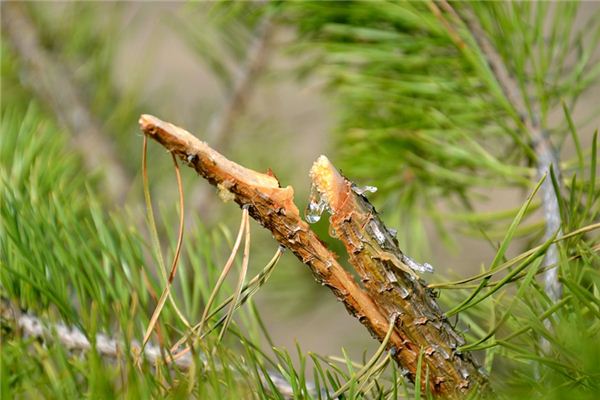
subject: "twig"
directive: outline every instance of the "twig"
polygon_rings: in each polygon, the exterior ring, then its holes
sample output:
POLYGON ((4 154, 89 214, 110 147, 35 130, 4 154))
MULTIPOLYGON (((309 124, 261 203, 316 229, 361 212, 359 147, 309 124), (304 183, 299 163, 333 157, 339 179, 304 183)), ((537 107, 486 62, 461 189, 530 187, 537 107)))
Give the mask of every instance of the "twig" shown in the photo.
POLYGON ((129 188, 130 178, 117 156, 113 145, 103 133, 102 125, 96 120, 85 101, 78 87, 65 67, 57 60, 41 45, 36 27, 29 18, 23 5, 16 2, 3 2, 1 12, 2 28, 7 40, 20 59, 26 82, 43 102, 49 106, 61 124, 72 133, 71 142, 74 148, 81 152, 87 169, 96 170, 101 167, 105 174, 104 189, 113 201, 122 203, 129 188))
MULTIPOLYGON (((21 331, 21 336, 39 339, 47 341, 55 338, 69 350, 88 351, 92 348, 91 343, 83 332, 77 328, 60 323, 46 323, 33 314, 23 313, 16 307, 3 298, 1 302, 1 314, 3 319, 16 325, 21 331)), ((101 333, 96 335, 95 339, 97 352, 104 357, 119 358, 126 348, 123 343, 110 336, 101 333)), ((152 365, 162 364, 163 360, 163 353, 161 348, 152 344, 147 344, 142 350, 142 345, 135 340, 128 344, 132 354, 141 354, 143 349, 143 357, 152 365)), ((174 361, 175 365, 183 370, 187 370, 192 366, 193 358, 189 355, 174 361)))
MULTIPOLYGON (((141 130, 186 162, 213 185, 217 186, 242 207, 247 207, 251 216, 271 232, 276 240, 292 252, 311 269, 316 280, 323 285, 329 287, 338 300, 344 304, 349 313, 357 318, 379 341, 383 341, 389 329, 389 310, 378 306, 370 295, 357 284, 352 277, 337 261, 335 255, 331 253, 302 219, 293 200, 293 187, 281 188, 277 179, 271 175, 259 173, 245 168, 229 160, 183 129, 149 115, 142 115, 140 119, 141 130)), ((399 313, 408 315, 417 323, 410 326, 396 326, 387 346, 396 362, 408 371, 408 377, 414 379, 418 370, 416 354, 422 349, 429 348, 432 355, 437 352, 449 360, 443 364, 453 366, 449 372, 439 371, 435 363, 428 364, 430 376, 437 377, 429 380, 429 388, 433 394, 451 398, 461 398, 466 392, 479 386, 486 386, 487 379, 474 366, 464 369, 467 362, 455 354, 444 354, 445 348, 451 348, 458 335, 454 333, 452 338, 441 335, 431 336, 414 333, 408 335, 407 331, 415 332, 421 330, 429 321, 429 317, 423 319, 422 315, 409 315, 415 310, 403 308, 399 313), (420 341, 423 337, 441 341, 432 343, 420 341), (457 374, 462 378, 457 381, 457 374)), ((426 301, 435 305, 436 301, 427 294, 426 301)), ((432 306, 428 305, 421 309, 429 310, 432 306)), ((427 380, 422 379, 423 390, 427 380)), ((415 302, 420 298, 415 296, 415 302)))

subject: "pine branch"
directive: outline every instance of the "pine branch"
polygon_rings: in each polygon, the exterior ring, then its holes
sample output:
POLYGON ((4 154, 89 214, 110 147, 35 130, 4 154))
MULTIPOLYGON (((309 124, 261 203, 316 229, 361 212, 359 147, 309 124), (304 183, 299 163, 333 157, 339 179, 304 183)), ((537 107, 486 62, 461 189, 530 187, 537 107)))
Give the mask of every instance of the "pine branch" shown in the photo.
MULTIPOLYGON (((561 175, 557 153, 547 133, 541 126, 535 110, 535 104, 530 104, 533 112, 529 113, 524 96, 515 78, 510 74, 507 66, 500 55, 491 43, 476 18, 466 14, 461 18, 447 2, 443 0, 441 4, 456 17, 462 19, 477 43, 507 100, 516 112, 525 131, 531 139, 536 157, 536 167, 538 179, 545 175, 549 176, 541 186, 543 214, 546 226, 544 240, 551 238, 554 234, 562 235, 561 227, 562 223, 558 202, 560 192, 561 175), (554 172, 559 190, 556 194, 551 178, 550 170, 554 172)), ((562 287, 558 277, 558 251, 556 245, 552 244, 548 250, 543 264, 548 268, 543 277, 546 293, 555 303, 562 297, 562 287)))
POLYGON ((420 351, 424 351, 423 362, 429 372, 429 379, 435 387, 443 387, 459 395, 470 386, 484 387, 487 381, 470 355, 457 352, 457 348, 464 344, 464 340, 451 326, 437 304, 435 292, 427 287, 424 281, 415 274, 412 268, 419 267, 422 272, 428 268, 416 264, 399 249, 395 238, 382 221, 374 208, 356 187, 337 170, 326 157, 321 156, 311 169, 311 177, 316 190, 327 205, 331 214, 330 223, 336 235, 344 244, 352 264, 361 278, 364 286, 377 305, 389 315, 399 314, 398 329, 404 340, 404 347, 398 350, 402 365, 410 365, 418 359, 420 351))
POLYGON ((218 187, 223 198, 231 198, 242 207, 247 207, 251 216, 271 232, 276 240, 291 251, 309 267, 318 282, 329 287, 338 300, 344 304, 349 313, 355 317, 381 342, 389 329, 390 311, 399 311, 403 321, 414 321, 407 327, 398 322, 388 342, 390 353, 399 365, 408 371, 408 378, 421 383, 423 389, 428 389, 436 395, 452 398, 458 398, 468 391, 486 384, 487 380, 473 364, 463 372, 466 363, 472 363, 469 357, 463 358, 451 353, 444 354, 445 349, 452 349, 458 335, 449 325, 444 325, 444 332, 450 332, 450 336, 416 333, 422 326, 432 322, 426 329, 428 333, 442 320, 435 301, 421 284, 417 282, 418 295, 413 297, 415 302, 425 301, 429 304, 421 304, 418 309, 400 308, 395 309, 380 307, 369 294, 356 283, 350 274, 341 267, 334 254, 330 252, 300 216, 298 209, 293 203, 293 187, 281 188, 275 176, 260 173, 247 169, 227 159, 186 131, 150 115, 143 115, 140 119, 141 128, 145 134, 157 141, 174 154, 178 156, 212 184, 218 187), (429 315, 411 314, 436 308, 437 315, 430 319, 429 315), (420 361, 419 353, 423 351, 426 356, 426 367, 419 369, 420 361), (440 370, 445 365, 451 365, 451 371, 440 370), (433 378, 423 379, 426 375, 433 378))
MULTIPOLYGON (((92 345, 86 335, 78 328, 60 323, 49 323, 32 314, 22 312, 7 300, 3 299, 0 302, 0 313, 3 329, 6 323, 10 330, 13 325, 22 337, 42 340, 47 343, 57 339, 68 351, 85 352, 92 350, 92 345)), ((161 365, 166 358, 171 358, 160 347, 150 343, 143 347, 137 341, 133 341, 127 345, 115 338, 104 334, 96 334, 94 341, 96 350, 99 355, 105 358, 118 360, 127 348, 135 357, 143 352, 144 359, 151 365, 161 365)), ((268 378, 274 385, 279 393, 289 399, 293 398, 293 389, 290 385, 279 373, 267 372, 268 378)), ((193 365, 194 360, 190 352, 175 359, 167 364, 171 367, 175 367, 182 371, 188 371, 193 365)), ((204 358, 201 356, 195 360, 200 360, 205 368, 214 367, 214 365, 209 365, 204 358)), ((271 388, 261 371, 261 378, 263 386, 268 390, 271 388)), ((317 394, 312 383, 307 382, 308 386, 312 388, 314 397, 317 394)))
MULTIPOLYGON (((50 324, 43 321, 35 315, 28 313, 23 313, 6 300, 2 299, 1 304, 1 313, 3 320, 13 324, 19 329, 22 336, 39 339, 46 341, 51 340, 55 332, 55 338, 67 349, 71 351, 81 351, 85 352, 91 350, 92 346, 86 335, 76 327, 66 325, 62 323, 56 323, 50 324)), ((102 356, 115 359, 122 355, 126 347, 115 339, 104 334, 97 334, 95 338, 96 351, 102 356)), ((162 363, 163 353, 158 346, 147 344, 143 350, 143 356, 150 364, 155 365, 162 363)), ((183 370, 188 370, 191 366, 193 361, 190 355, 173 361, 175 365, 183 370)), ((134 341, 128 345, 132 354, 141 354, 143 348, 139 343, 134 341)))
POLYGON ((104 186, 105 191, 115 202, 122 203, 129 188, 130 177, 118 157, 112 142, 104 135, 102 126, 95 118, 84 99, 80 89, 65 67, 46 50, 42 47, 37 29, 30 19, 23 5, 16 2, 3 2, 2 7, 2 28, 9 43, 21 60, 22 70, 27 79, 27 83, 41 100, 48 105, 63 126, 72 133, 71 143, 83 156, 85 166, 90 170, 103 169, 105 175, 104 186))

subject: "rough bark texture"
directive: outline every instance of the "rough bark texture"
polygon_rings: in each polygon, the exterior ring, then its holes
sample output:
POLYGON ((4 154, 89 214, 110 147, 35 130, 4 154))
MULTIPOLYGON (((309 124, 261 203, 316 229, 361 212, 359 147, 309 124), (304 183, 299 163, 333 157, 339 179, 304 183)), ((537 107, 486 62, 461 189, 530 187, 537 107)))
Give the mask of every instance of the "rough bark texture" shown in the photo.
POLYGON ((485 387, 487 380, 469 354, 462 354, 456 351, 465 341, 451 326, 439 308, 434 291, 427 288, 425 284, 405 263, 405 256, 398 247, 396 240, 383 223, 374 208, 363 195, 357 193, 352 183, 341 175, 325 156, 321 156, 310 171, 314 188, 325 202, 331 215, 330 222, 333 232, 345 245, 350 262, 354 266, 370 296, 386 315, 398 314, 397 331, 402 338, 402 347, 393 349, 401 366, 405 368, 409 378, 414 381, 419 353, 423 352, 422 378, 425 379, 425 370, 434 391, 460 396, 474 386, 485 387))
MULTIPOLYGON (((423 351, 428 378, 432 393, 443 397, 458 398, 477 386, 485 386, 486 380, 468 357, 456 354, 453 350, 461 339, 442 317, 434 299, 418 281, 414 281, 402 274, 394 274, 399 284, 385 283, 392 277, 375 271, 388 266, 386 258, 394 254, 365 248, 374 245, 373 238, 363 232, 360 240, 365 240, 363 248, 351 261, 359 263, 357 269, 366 263, 375 263, 381 267, 370 267, 375 275, 365 284, 374 288, 370 294, 360 287, 301 218, 298 209, 293 201, 293 189, 289 186, 281 188, 277 179, 271 174, 263 174, 245 168, 227 159, 185 130, 149 115, 143 115, 140 119, 140 125, 145 134, 154 139, 183 160, 211 183, 219 188, 225 198, 231 198, 242 207, 247 207, 251 216, 271 232, 276 240, 291 251, 304 263, 309 266, 316 280, 323 285, 328 286, 334 294, 345 306, 349 313, 357 318, 379 341, 383 340, 389 327, 389 321, 394 312, 401 313, 388 345, 396 362, 407 371, 408 379, 415 380, 419 350, 423 351), (410 292, 407 301, 398 289, 388 290, 388 286, 393 288, 403 284, 410 292), (379 296, 373 296, 380 288, 385 288, 379 296), (374 298, 379 298, 380 305, 375 303, 374 298), (383 303, 398 301, 397 305, 383 303)), ((366 215, 372 207, 366 202, 356 202, 358 215, 366 215)), ((375 216, 371 219, 380 225, 380 229, 386 229, 375 216)), ((344 222, 339 228, 352 227, 344 222)))

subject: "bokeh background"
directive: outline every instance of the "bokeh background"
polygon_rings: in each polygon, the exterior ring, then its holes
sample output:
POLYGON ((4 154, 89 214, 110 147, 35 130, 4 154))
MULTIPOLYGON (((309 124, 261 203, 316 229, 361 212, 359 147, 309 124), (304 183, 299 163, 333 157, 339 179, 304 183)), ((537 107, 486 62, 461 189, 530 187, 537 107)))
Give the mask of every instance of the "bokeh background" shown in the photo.
MULTIPOLYGON (((140 162, 142 138, 137 126, 139 113, 149 113, 187 129, 238 163, 263 172, 271 168, 283 184, 294 186, 298 207, 306 206, 309 190, 308 170, 318 155, 325 154, 335 162, 340 150, 336 140, 339 110, 345 99, 318 73, 309 48, 300 46, 294 22, 275 24, 256 9, 232 4, 226 7, 207 2, 130 2, 124 3, 42 2, 2 6, 2 106, 33 102, 71 138, 72 151, 88 159, 100 144, 80 131, 91 129, 102 143, 107 143, 112 158, 101 158, 81 174, 98 174, 100 181, 116 179, 126 183, 118 196, 105 191, 112 212, 124 213, 141 235, 146 235, 140 162), (64 82, 54 77, 62 75, 78 94, 70 97, 62 92, 64 82), (89 118, 69 117, 68 112, 79 107, 89 111, 89 118)), ((254 297, 275 343, 292 349, 297 341, 304 351, 338 355, 342 346, 357 358, 377 345, 325 288, 315 284, 308 269, 287 253, 268 284, 254 297)), ((432 281, 475 273, 494 256, 495 250, 487 241, 453 232, 453 246, 445 246, 430 221, 423 221, 423 238, 398 237, 405 250, 419 260, 435 265, 436 274, 425 278, 432 281)), ((211 186, 188 170, 183 170, 188 233, 199 226, 235 233, 241 215, 235 204, 223 204, 211 186)), ((177 188, 170 158, 158 144, 149 144, 149 170, 152 194, 166 238, 177 230, 177 188)), ((487 212, 521 205, 524 191, 499 188, 482 193, 476 209, 487 212)), ((278 246, 268 233, 252 222, 252 271, 260 270, 278 246)), ((586 126, 598 126, 599 85, 583 94, 573 118, 587 117, 586 126)), ((371 197, 391 227, 400 222, 390 204, 374 193, 371 197)), ((325 220, 315 226, 322 239, 339 252, 342 248, 329 237, 325 220)), ((583 21, 600 7, 597 2, 582 3, 577 21, 583 21)), ((590 146, 592 129, 583 129, 582 145, 590 146)), ((563 150, 565 157, 573 154, 572 145, 567 143, 563 150)), ((194 247, 193 235, 187 235, 185 245, 194 247)), ((440 211, 451 211, 448 205, 440 202, 440 211)), ((371 184, 368 180, 360 179, 357 184, 371 184)))

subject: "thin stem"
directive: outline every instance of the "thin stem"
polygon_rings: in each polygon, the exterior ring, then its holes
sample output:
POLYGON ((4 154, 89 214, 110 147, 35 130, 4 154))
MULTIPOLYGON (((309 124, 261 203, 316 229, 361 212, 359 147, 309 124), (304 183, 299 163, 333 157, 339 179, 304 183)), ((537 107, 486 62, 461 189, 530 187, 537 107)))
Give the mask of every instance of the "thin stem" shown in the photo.
POLYGON ((153 211, 147 171, 147 138, 144 136, 142 151, 142 169, 144 193, 148 217, 153 243, 156 251, 161 273, 165 282, 165 288, 152 315, 143 339, 142 347, 144 347, 148 341, 160 314, 164 306, 166 299, 169 298, 178 316, 186 327, 190 327, 189 323, 177 306, 171 294, 170 287, 174 277, 178 263, 182 245, 184 226, 184 199, 182 183, 178 165, 175 157, 173 157, 178 186, 180 211, 180 224, 176 249, 169 275, 168 277, 164 263, 153 211))
POLYGON ((217 281, 210 295, 199 324, 197 326, 196 332, 201 332, 205 323, 206 323, 212 305, 232 266, 238 251, 245 229, 248 224, 248 210, 243 210, 241 221, 237 237, 231 252, 230 256, 225 265, 222 272, 217 281))
POLYGON ((179 166, 176 157, 172 154, 172 158, 174 165, 178 187, 179 201, 179 210, 180 212, 179 227, 177 243, 174 257, 172 263, 170 272, 168 280, 169 286, 172 282, 176 273, 177 267, 181 252, 183 239, 184 230, 185 212, 184 199, 183 186, 179 166))
POLYGON ((245 220, 246 220, 244 229, 245 233, 244 237, 245 243, 243 256, 241 270, 239 276, 232 303, 229 310, 218 338, 217 343, 221 341, 228 327, 234 313, 242 291, 244 282, 247 274, 249 260, 250 242, 250 226, 247 208, 244 208, 243 211, 245 220))

